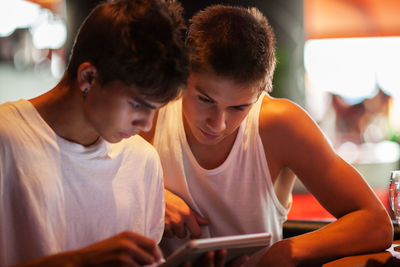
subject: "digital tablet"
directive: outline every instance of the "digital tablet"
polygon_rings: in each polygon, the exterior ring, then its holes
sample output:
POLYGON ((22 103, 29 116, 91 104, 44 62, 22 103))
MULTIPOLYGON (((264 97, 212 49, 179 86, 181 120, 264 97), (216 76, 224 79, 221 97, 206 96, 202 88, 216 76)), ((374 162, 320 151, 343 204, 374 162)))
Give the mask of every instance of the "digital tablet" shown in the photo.
POLYGON ((194 262, 204 255, 204 253, 210 251, 216 251, 222 249, 227 249, 226 263, 227 262, 239 256, 246 255, 250 256, 251 255, 259 250, 270 246, 271 238, 271 233, 258 233, 256 234, 250 234, 231 236, 218 237, 212 238, 196 239, 189 241, 167 257, 166 262, 159 266, 168 267, 178 266, 187 261, 194 262))

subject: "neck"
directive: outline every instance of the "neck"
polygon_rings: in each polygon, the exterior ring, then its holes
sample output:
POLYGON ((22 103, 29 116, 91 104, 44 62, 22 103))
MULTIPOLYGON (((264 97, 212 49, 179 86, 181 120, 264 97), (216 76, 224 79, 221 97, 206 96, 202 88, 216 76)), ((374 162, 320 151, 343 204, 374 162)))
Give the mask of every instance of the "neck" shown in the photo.
POLYGON ((238 131, 238 129, 233 133, 226 137, 218 143, 212 145, 208 145, 198 142, 191 132, 185 121, 184 115, 183 117, 185 134, 186 134, 186 138, 193 155, 196 159, 200 166, 206 169, 214 169, 218 167, 226 160, 230 153, 235 142, 238 131))
POLYGON ((83 99, 78 87, 74 82, 68 82, 65 77, 52 90, 36 98, 29 100, 37 110, 46 123, 50 126, 57 135, 72 142, 78 143, 86 146, 94 143, 99 137, 97 133, 90 125, 85 118, 82 106, 83 99))

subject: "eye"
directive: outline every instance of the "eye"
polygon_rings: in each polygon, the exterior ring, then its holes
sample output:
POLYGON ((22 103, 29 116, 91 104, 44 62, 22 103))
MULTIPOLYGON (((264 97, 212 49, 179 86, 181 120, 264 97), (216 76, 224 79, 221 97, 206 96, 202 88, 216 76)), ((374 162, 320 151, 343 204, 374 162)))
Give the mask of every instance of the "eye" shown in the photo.
POLYGON ((134 109, 139 109, 143 106, 142 105, 138 103, 133 101, 129 101, 129 105, 134 109))
POLYGON ((240 106, 235 106, 231 108, 235 111, 244 111, 246 107, 240 106))
POLYGON ((214 102, 210 99, 199 95, 198 98, 199 100, 205 103, 212 103, 214 102))

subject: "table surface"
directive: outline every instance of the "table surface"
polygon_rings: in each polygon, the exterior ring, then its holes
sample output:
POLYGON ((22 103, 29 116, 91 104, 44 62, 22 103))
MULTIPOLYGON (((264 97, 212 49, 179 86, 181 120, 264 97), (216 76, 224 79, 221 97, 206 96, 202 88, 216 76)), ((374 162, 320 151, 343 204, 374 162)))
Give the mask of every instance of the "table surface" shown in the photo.
MULTIPOLYGON (((381 251, 383 252, 367 254, 345 257, 325 264, 322 266, 327 267, 352 266, 367 266, 367 262, 370 263, 374 263, 375 265, 369 265, 368 263, 368 266, 376 266, 377 263, 378 264, 382 264, 382 265, 389 260, 392 256, 392 254, 388 251, 381 251)), ((399 245, 395 250, 400 252, 400 240, 397 240, 392 243, 395 245, 399 245)))

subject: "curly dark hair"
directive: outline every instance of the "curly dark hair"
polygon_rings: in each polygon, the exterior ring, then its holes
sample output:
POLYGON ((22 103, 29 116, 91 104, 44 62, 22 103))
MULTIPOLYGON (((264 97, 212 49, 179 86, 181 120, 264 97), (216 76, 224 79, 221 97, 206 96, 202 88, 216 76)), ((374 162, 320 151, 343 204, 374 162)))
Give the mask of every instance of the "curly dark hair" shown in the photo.
POLYGON ((91 12, 80 27, 73 46, 67 69, 69 79, 76 80, 78 66, 86 61, 90 62, 97 68, 102 85, 118 80, 129 86, 133 85, 139 88, 142 96, 156 102, 165 103, 177 97, 180 93, 180 89, 186 82, 188 74, 188 61, 182 34, 185 29, 184 21, 181 15, 182 11, 181 5, 171 0, 118 0, 100 4, 91 12))
POLYGON ((235 7, 220 5, 215 5, 206 8, 195 15, 190 21, 191 23, 186 41, 189 55, 190 66, 192 71, 210 71, 218 75, 229 77, 240 83, 246 84, 259 85, 261 90, 272 91, 272 79, 276 63, 275 50, 275 36, 273 31, 267 20, 258 9, 254 8, 235 7))

